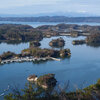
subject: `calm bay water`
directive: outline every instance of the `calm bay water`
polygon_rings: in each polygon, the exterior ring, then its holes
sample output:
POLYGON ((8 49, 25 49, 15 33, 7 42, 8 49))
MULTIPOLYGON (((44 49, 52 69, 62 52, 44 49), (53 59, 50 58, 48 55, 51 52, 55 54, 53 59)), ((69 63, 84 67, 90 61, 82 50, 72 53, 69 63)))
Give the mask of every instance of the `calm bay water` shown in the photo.
POLYGON ((16 52, 17 54, 21 52, 21 50, 25 49, 29 47, 29 43, 23 43, 17 44, 13 44, 1 43, 0 46, 0 54, 2 54, 4 52, 11 51, 12 52, 16 52))
MULTIPOLYGON (((85 87, 91 84, 94 84, 100 77, 100 54, 99 56, 100 51, 100 47, 91 47, 84 44, 84 45, 73 46, 72 43, 73 40, 78 39, 83 39, 86 37, 79 37, 75 38, 63 36, 63 37, 66 42, 66 44, 64 48, 68 48, 71 49, 71 53, 72 53, 70 58, 67 58, 59 62, 57 61, 50 61, 38 64, 35 64, 31 62, 18 63, 14 63, 2 65, 0 67, 0 94, 2 93, 4 89, 6 89, 8 85, 12 86, 17 85, 21 87, 23 87, 27 81, 26 79, 29 75, 34 74, 38 75, 38 76, 49 73, 54 73, 56 76, 57 81, 58 79, 58 83, 62 85, 62 84, 67 83, 68 79, 70 82, 71 86, 77 85, 77 86, 81 88, 82 86, 85 87)), ((29 43, 22 43, 17 45, 2 43, 0 45, 0 54, 4 52, 5 51, 12 51, 18 53, 20 53, 21 50, 29 47, 29 43)), ((51 38, 44 38, 41 42, 41 48, 51 48, 48 44, 52 39, 59 38, 57 37, 53 37, 51 38)))

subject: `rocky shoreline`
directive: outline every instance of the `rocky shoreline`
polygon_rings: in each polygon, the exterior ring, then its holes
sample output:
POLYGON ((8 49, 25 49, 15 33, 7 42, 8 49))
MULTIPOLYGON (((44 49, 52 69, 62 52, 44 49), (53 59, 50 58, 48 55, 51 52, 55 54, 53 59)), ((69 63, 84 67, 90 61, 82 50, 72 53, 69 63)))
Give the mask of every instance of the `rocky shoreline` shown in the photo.
POLYGON ((51 57, 38 58, 32 57, 22 57, 20 58, 13 58, 5 60, 2 60, 0 63, 1 64, 8 64, 9 63, 20 62, 18 63, 23 62, 29 62, 42 61, 53 60, 57 61, 61 61, 61 59, 59 59, 51 57))
POLYGON ((34 75, 31 75, 26 79, 30 82, 32 82, 38 85, 44 89, 52 88, 56 86, 57 80, 55 78, 55 74, 46 74, 42 76, 38 77, 39 76, 32 74, 34 75))
POLYGON ((73 40, 72 43, 74 45, 81 45, 86 43, 86 41, 84 40, 73 40))

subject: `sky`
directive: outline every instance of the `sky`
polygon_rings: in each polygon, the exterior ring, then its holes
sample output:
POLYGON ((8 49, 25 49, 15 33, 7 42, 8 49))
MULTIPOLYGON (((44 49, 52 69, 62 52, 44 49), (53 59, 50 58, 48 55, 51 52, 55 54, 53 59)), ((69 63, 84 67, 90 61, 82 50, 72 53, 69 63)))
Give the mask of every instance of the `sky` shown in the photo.
POLYGON ((59 14, 59 15, 62 14, 62 15, 65 14, 71 13, 76 14, 74 13, 81 14, 88 14, 96 16, 100 16, 100 0, 0 0, 0 14, 20 14, 33 15, 52 14, 56 14, 54 15, 59 14))

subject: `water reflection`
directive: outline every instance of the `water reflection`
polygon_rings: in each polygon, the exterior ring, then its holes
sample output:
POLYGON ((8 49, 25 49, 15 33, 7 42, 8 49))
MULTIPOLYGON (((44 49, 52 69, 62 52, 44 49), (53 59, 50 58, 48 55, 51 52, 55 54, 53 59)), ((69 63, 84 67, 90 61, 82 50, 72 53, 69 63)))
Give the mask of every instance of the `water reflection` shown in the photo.
POLYGON ((28 43, 28 41, 14 41, 8 40, 10 41, 0 41, 0 44, 3 43, 9 44, 16 45, 23 43, 28 43))
POLYGON ((28 48, 29 47, 29 43, 26 43, 14 44, 0 43, 0 53, 1 55, 4 51, 5 52, 9 51, 14 52, 18 54, 19 53, 24 49, 28 48))
POLYGON ((95 48, 99 48, 100 47, 100 43, 91 43, 87 44, 87 46, 94 47, 95 48))
POLYGON ((43 64, 44 64, 48 61, 46 60, 44 61, 34 61, 33 64, 38 64, 36 65, 43 64))

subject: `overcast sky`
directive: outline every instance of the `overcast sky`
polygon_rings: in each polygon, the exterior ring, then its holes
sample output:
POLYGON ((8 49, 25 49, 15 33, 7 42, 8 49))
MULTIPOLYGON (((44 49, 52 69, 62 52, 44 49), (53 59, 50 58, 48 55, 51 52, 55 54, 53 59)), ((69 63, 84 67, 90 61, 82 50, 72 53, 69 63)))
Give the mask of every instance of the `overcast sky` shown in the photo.
POLYGON ((49 13, 53 13, 57 12, 68 13, 72 12, 77 13, 87 13, 96 15, 100 15, 100 0, 0 0, 0 14, 34 14, 49 13))

